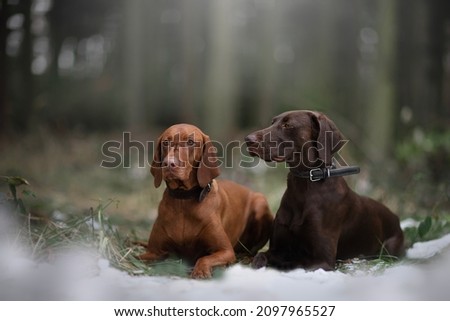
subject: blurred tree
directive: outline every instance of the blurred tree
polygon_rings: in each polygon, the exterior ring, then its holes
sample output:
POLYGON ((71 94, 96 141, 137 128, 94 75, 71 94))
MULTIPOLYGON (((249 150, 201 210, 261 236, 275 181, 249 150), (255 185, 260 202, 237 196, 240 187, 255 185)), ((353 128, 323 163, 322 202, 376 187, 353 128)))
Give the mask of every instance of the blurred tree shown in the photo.
POLYGON ((125 100, 128 112, 127 128, 142 128, 145 123, 144 115, 145 99, 144 101, 145 86, 144 82, 145 62, 144 39, 146 34, 145 29, 149 27, 144 23, 147 12, 144 0, 128 1, 124 6, 125 13, 124 24, 125 31, 124 56, 125 57, 124 72, 125 100))
POLYGON ((396 18, 397 2, 389 0, 381 0, 376 2, 378 11, 376 24, 377 36, 377 47, 374 77, 372 83, 373 87, 367 101, 368 105, 365 122, 367 130, 367 148, 366 152, 372 160, 377 161, 384 160, 393 147, 393 134, 395 122, 394 118, 397 113, 397 109, 395 103, 395 67, 396 23, 396 18))
MULTIPOLYGON (((372 4, 358 0, 343 0, 345 1, 321 2, 319 8, 322 19, 322 27, 320 31, 318 40, 321 50, 316 54, 317 60, 316 64, 320 67, 321 74, 323 74, 326 86, 321 87, 323 92, 328 92, 329 99, 325 100, 326 106, 330 111, 331 115, 345 119, 351 119, 355 123, 361 123, 364 117, 365 107, 367 103, 365 95, 359 94, 368 90, 364 86, 365 79, 358 72, 358 67, 368 62, 360 61, 360 49, 358 46, 360 38, 360 30, 368 25, 361 26, 361 17, 364 13, 364 9, 371 6, 372 4), (351 88, 359 88, 356 91, 351 88)), ((370 23, 369 18, 366 18, 364 23, 370 23)))
POLYGON ((445 92, 450 91, 450 87, 445 87, 446 79, 446 70, 450 69, 450 1, 444 0, 435 0, 430 2, 429 15, 429 23, 427 32, 430 43, 428 50, 430 66, 429 65, 428 80, 433 88, 431 95, 431 103, 432 109, 428 110, 433 116, 432 121, 442 127, 445 125, 450 125, 450 105, 446 105, 445 96, 445 92))
POLYGON ((33 77, 31 67, 33 56, 33 38, 31 28, 32 19, 31 8, 33 0, 22 0, 20 4, 24 17, 24 23, 23 28, 24 36, 22 42, 22 48, 19 60, 20 61, 21 77, 21 83, 17 84, 19 87, 17 93, 21 102, 18 106, 19 111, 17 112, 15 122, 20 130, 28 130, 30 123, 30 121, 33 117, 34 111, 34 90, 33 77))
POLYGON ((352 135, 364 136, 370 143, 360 145, 375 146, 375 154, 386 154, 399 136, 409 135, 413 126, 433 127, 436 123, 447 124, 450 112, 450 64, 448 60, 450 44, 450 2, 446 0, 389 1, 353 0, 320 1, 308 0, 300 1, 184 0, 125 1, 119 0, 61 0, 48 2, 43 0, 1 0, 0 25, 0 115, 3 129, 8 122, 23 130, 37 116, 37 120, 60 128, 79 127, 87 129, 111 128, 126 122, 130 126, 164 126, 181 121, 197 123, 218 139, 231 136, 236 128, 266 124, 273 115, 289 108, 315 108, 328 112, 346 127, 352 127, 352 135), (10 31, 6 29, 7 14, 21 16, 18 53, 5 55, 10 31), (48 64, 41 73, 33 73, 30 67, 36 60, 38 46, 43 37, 50 40, 46 55, 48 64), (46 3, 52 4, 47 10, 48 22, 39 19, 36 8, 46 3), (411 110, 412 118, 407 126, 399 122, 399 110, 411 110), (35 28, 40 22, 42 31, 37 33, 35 28))
POLYGON ((234 31, 232 23, 233 21, 233 5, 236 1, 222 0, 217 0, 209 4, 209 35, 210 51, 207 63, 207 70, 205 94, 206 103, 203 117, 204 121, 203 127, 213 137, 218 140, 223 139, 235 130, 236 110, 236 100, 237 70, 238 66, 234 54, 234 31))
POLYGON ((1 0, 0 5, 0 134, 5 131, 8 123, 7 116, 7 80, 6 57, 6 49, 7 31, 6 22, 8 17, 7 12, 7 0, 1 0))
POLYGON ((397 104, 411 115, 406 123, 402 124, 397 131, 398 137, 409 136, 411 128, 418 125, 423 128, 434 129, 438 123, 443 127, 448 126, 450 119, 450 101, 444 97, 449 97, 450 87, 448 83, 448 74, 450 69, 448 61, 450 54, 450 2, 446 0, 437 0, 429 1, 423 0, 417 1, 399 0, 398 20, 400 33, 397 51, 397 61, 398 65, 396 77, 397 104))
POLYGON ((11 128, 15 128, 21 131, 27 131, 33 111, 33 79, 31 71, 32 53, 31 12, 31 0, 22 0, 11 4, 7 1, 2 3, 2 15, 5 20, 2 19, 2 28, 7 28, 3 30, 2 41, 4 47, 1 58, 3 64, 1 77, 4 79, 1 110, 5 119, 9 121, 11 128), (3 25, 7 24, 14 15, 15 21, 9 25, 14 28, 13 32, 3 25), (13 40, 8 41, 13 33, 14 35, 13 40), (11 57, 7 57, 8 50, 11 57))
POLYGON ((261 38, 261 48, 257 73, 259 84, 258 93, 259 95, 256 108, 252 109, 251 117, 257 115, 248 120, 253 121, 253 125, 259 126, 267 124, 273 116, 273 109, 276 101, 277 79, 277 65, 274 59, 274 53, 276 46, 276 35, 280 30, 282 11, 283 7, 274 2, 266 2, 262 3, 263 9, 261 15, 260 21, 262 28, 260 36, 261 38))
POLYGON ((196 97, 198 94, 198 88, 201 81, 201 69, 196 58, 196 50, 201 37, 200 31, 198 27, 202 22, 198 17, 201 10, 205 8, 203 3, 199 1, 183 1, 181 5, 181 11, 182 15, 181 28, 182 54, 182 68, 181 81, 182 87, 180 97, 180 103, 182 118, 189 123, 199 123, 200 118, 196 109, 196 97))
POLYGON ((87 0, 59 0, 54 2, 48 14, 50 27, 51 51, 51 59, 48 81, 46 89, 49 98, 45 108, 42 108, 42 117, 53 126, 61 129, 77 127, 84 128, 98 129, 115 125, 120 119, 113 107, 115 93, 109 84, 112 80, 108 78, 116 66, 112 66, 111 72, 108 76, 100 62, 107 59, 95 59, 99 57, 109 57, 113 36, 107 28, 107 23, 117 23, 114 18, 118 9, 117 5, 118 1, 104 0, 93 1, 87 0))

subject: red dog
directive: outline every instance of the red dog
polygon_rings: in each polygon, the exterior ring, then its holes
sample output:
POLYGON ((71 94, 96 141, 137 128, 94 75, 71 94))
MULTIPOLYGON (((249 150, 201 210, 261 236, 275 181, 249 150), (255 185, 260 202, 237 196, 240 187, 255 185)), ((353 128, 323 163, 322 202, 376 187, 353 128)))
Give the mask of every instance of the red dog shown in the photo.
POLYGON ((167 186, 158 209, 158 215, 151 232, 147 247, 147 252, 138 257, 143 260, 162 260, 170 254, 174 254, 195 264, 191 276, 195 278, 211 278, 213 267, 227 265, 235 261, 235 251, 254 255, 268 241, 273 219, 265 197, 231 181, 216 181, 215 179, 219 174, 215 149, 208 136, 195 126, 184 124, 177 124, 165 130, 159 138, 151 167, 155 187, 159 187, 163 179, 167 186))

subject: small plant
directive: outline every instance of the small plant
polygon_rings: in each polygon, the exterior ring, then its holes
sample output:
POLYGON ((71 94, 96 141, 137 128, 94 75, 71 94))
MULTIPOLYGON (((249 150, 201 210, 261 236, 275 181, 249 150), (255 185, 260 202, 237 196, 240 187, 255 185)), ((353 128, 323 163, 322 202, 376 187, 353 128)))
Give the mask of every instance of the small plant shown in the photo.
POLYGON ((336 266, 337 270, 343 273, 353 275, 368 275, 366 274, 375 275, 379 275, 383 273, 386 269, 393 266, 398 261, 396 258, 388 257, 381 257, 376 259, 356 258, 350 260, 342 261, 338 261, 336 266))
POLYGON ((118 201, 111 199, 104 203, 102 202, 94 209, 90 209, 92 224, 92 234, 95 240, 94 242, 95 246, 102 257, 108 260, 111 265, 132 275, 161 275, 184 276, 189 276, 188 268, 181 260, 174 258, 170 258, 162 262, 155 262, 149 263, 141 261, 136 257, 139 253, 140 247, 127 238, 123 238, 116 227, 111 224, 108 218, 105 214, 106 209, 113 203, 118 204, 118 201))
POLYGON ((388 254, 384 246, 382 246, 379 255, 370 257, 371 256, 360 257, 342 261, 338 259, 336 266, 337 270, 341 272, 353 275, 356 274, 373 274, 378 275, 383 273, 387 268, 391 267, 399 262, 399 258, 388 254))
POLYGON ((22 197, 24 195, 30 195, 35 197, 34 193, 24 188, 19 196, 18 188, 30 185, 26 179, 16 176, 0 176, 0 180, 4 181, 7 185, 10 193, 0 195, 0 206, 7 208, 7 213, 18 214, 19 229, 16 234, 16 238, 29 246, 31 257, 37 261, 51 261, 57 255, 66 251, 75 249, 85 251, 107 260, 110 265, 133 275, 158 275, 189 276, 189 269, 181 260, 173 258, 163 262, 149 263, 143 262, 136 258, 142 248, 131 242, 127 237, 123 237, 116 227, 111 223, 109 218, 106 214, 107 209, 112 205, 118 207, 119 201, 112 199, 105 201, 98 201, 98 205, 83 215, 64 215, 64 219, 57 219, 49 217, 36 217, 29 212, 22 197))
POLYGON ((444 216, 437 216, 428 216, 421 220, 419 224, 414 227, 409 227, 405 228, 404 232, 408 246, 418 242, 427 241, 441 237, 446 234, 450 233, 450 217, 444 216))
MULTIPOLYGON (((22 198, 18 197, 17 192, 17 187, 24 185, 30 185, 27 180, 21 177, 15 176, 0 176, 0 179, 4 181, 8 186, 11 193, 12 199, 13 200, 8 200, 13 203, 16 212, 20 212, 21 214, 25 215, 28 213, 22 198)), ((25 189, 22 193, 26 195, 36 196, 30 191, 25 189)))

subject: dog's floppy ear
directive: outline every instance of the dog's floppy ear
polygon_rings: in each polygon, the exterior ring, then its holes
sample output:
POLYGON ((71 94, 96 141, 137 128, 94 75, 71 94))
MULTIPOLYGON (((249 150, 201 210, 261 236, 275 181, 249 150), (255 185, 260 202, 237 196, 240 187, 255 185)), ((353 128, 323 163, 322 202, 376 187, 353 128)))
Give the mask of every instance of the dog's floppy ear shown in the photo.
POLYGON ((318 133, 316 139, 319 159, 327 166, 332 166, 332 156, 340 150, 344 146, 346 142, 342 134, 332 120, 322 113, 311 112, 312 121, 314 121, 318 129, 318 133))
POLYGON ((199 165, 197 172, 197 179, 199 184, 202 188, 206 187, 208 183, 209 183, 220 174, 219 166, 217 156, 217 150, 212 143, 210 139, 206 134, 203 138, 204 143, 202 153, 202 158, 199 165))
POLYGON ((162 180, 162 166, 161 145, 161 139, 162 137, 160 136, 154 149, 153 154, 154 152, 153 160, 151 166, 150 171, 154 178, 154 185, 157 189, 161 184, 162 180))

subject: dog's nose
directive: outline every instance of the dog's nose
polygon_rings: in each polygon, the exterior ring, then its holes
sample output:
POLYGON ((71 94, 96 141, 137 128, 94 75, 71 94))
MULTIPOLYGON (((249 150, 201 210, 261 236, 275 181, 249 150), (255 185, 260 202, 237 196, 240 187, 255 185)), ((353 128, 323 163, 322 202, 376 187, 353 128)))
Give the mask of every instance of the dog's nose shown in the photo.
POLYGON ((245 137, 245 142, 248 144, 253 144, 257 142, 257 136, 254 134, 249 134, 249 135, 245 137))
POLYGON ((165 158, 162 165, 164 166, 162 167, 169 167, 173 168, 177 166, 176 165, 175 158, 173 157, 168 157, 166 158, 165 158))

